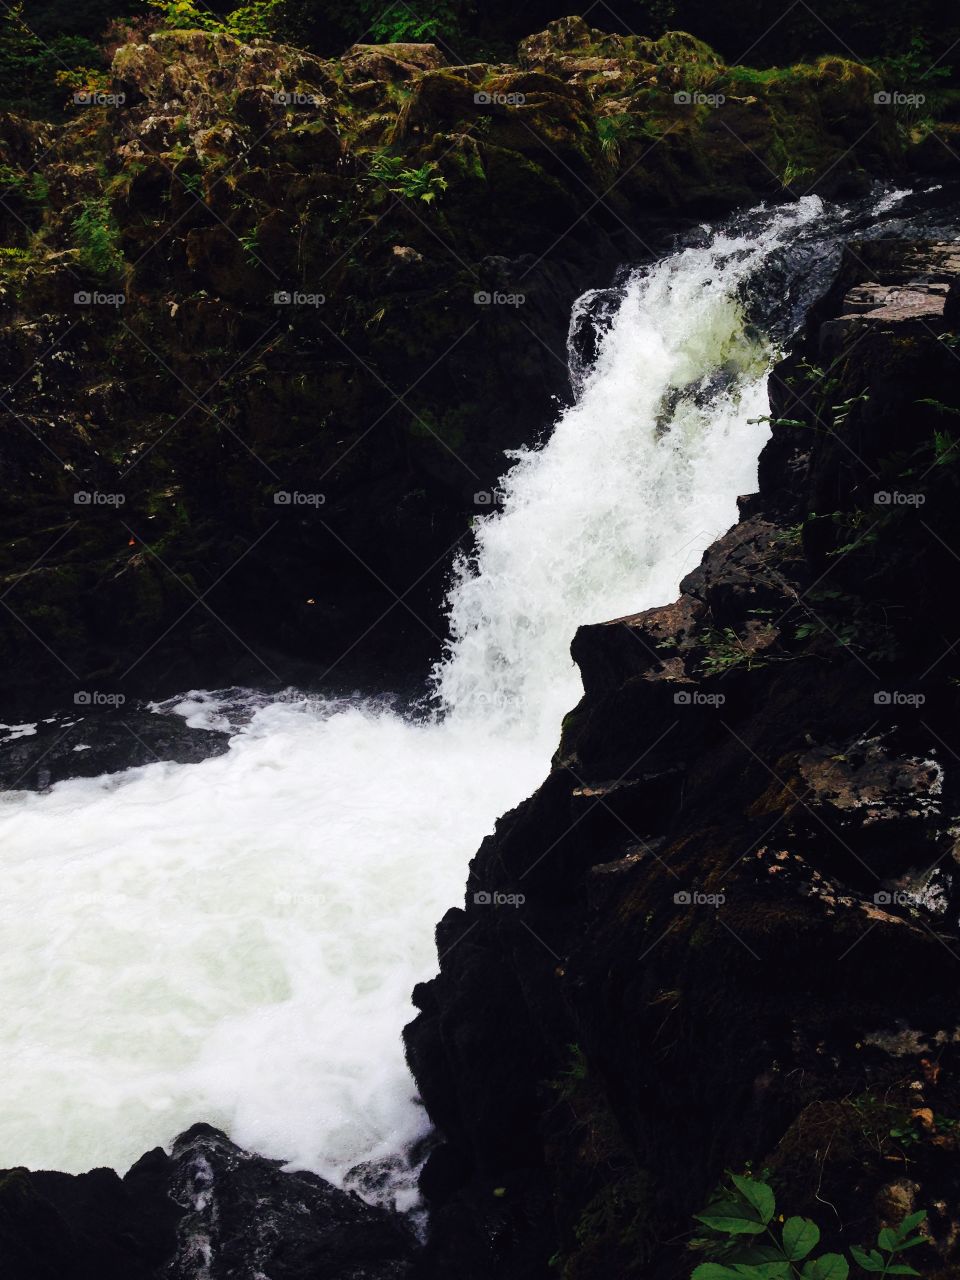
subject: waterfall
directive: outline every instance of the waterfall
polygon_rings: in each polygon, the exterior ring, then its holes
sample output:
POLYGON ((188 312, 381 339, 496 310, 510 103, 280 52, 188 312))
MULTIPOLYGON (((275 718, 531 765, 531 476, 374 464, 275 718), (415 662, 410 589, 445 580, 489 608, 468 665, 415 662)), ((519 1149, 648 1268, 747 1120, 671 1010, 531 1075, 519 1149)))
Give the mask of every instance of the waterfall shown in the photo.
MULTIPOLYGON (((0 1119, 0 1167, 20 1164, 77 1171, 102 1163, 120 1168, 198 1119, 223 1127, 242 1145, 342 1182, 357 1162, 395 1158, 392 1188, 403 1206, 413 1195, 402 1154, 427 1128, 399 1043, 413 985, 436 970, 433 927, 447 907, 462 900, 467 862, 495 819, 543 780, 563 715, 581 695, 568 647, 577 626, 669 601, 710 542, 736 520, 735 496, 755 488, 773 341, 750 316, 750 282, 786 255, 795 282, 814 258, 824 205, 812 196, 776 211, 760 210, 627 276, 614 296, 587 295, 575 308, 573 331, 594 328, 596 355, 587 368, 574 358, 577 401, 560 415, 544 445, 514 455, 490 514, 477 521, 474 552, 454 565, 448 604, 450 640, 429 684, 435 712, 415 722, 377 703, 243 694, 249 713, 223 756, 192 765, 157 763, 111 776, 63 782, 45 794, 10 793, 0 803, 4 892, 0 904, 1 1052, 4 1065, 0 1119), (790 257, 806 242, 804 263, 790 257)), ((235 710, 216 692, 173 700, 192 723, 215 723, 235 710)))

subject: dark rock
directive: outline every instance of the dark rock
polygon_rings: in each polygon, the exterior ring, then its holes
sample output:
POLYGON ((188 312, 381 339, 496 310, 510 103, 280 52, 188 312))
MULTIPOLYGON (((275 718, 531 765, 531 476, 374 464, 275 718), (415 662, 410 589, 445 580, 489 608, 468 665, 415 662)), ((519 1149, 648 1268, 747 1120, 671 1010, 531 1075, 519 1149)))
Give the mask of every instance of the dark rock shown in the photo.
POLYGON ((400 1280, 409 1275, 416 1243, 400 1221, 308 1173, 282 1173, 280 1161, 268 1160, 237 1148, 220 1131, 199 1123, 175 1140, 170 1156, 158 1149, 143 1156, 122 1179, 112 1170, 100 1169, 81 1175, 14 1170, 0 1173, 0 1247, 3 1251, 5 1280, 252 1280, 400 1280))
POLYGON ((409 1274, 415 1243, 394 1218, 335 1188, 312 1173, 281 1173, 282 1162, 263 1159, 235 1147, 222 1133, 206 1125, 196 1125, 174 1141, 168 1194, 184 1211, 179 1224, 177 1253, 164 1273, 171 1280, 195 1280, 201 1272, 212 1280, 369 1280, 400 1280, 409 1274))
POLYGON ((210 730, 189 728, 180 716, 153 713, 138 706, 108 710, 88 709, 84 703, 70 713, 59 713, 30 725, 0 727, 0 790, 43 789, 70 777, 95 777, 163 760, 190 764, 228 751, 228 734, 210 730))

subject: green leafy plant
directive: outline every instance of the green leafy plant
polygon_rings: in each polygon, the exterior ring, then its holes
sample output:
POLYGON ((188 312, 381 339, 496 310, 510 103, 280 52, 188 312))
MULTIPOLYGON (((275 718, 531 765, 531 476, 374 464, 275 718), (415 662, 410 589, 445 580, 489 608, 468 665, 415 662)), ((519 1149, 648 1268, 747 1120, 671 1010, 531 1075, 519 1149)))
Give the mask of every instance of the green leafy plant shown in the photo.
POLYGON ((244 253, 244 258, 248 265, 255 266, 260 263, 258 252, 259 246, 259 236, 258 229, 254 228, 251 232, 238 237, 239 242, 244 253))
MULTIPOLYGON (((708 1235, 693 1242, 698 1249, 712 1251, 716 1258, 697 1265, 692 1273, 692 1280, 847 1280, 851 1266, 844 1254, 832 1252, 813 1254, 820 1242, 821 1231, 813 1220, 798 1215, 776 1220, 776 1199, 772 1188, 759 1178, 729 1174, 729 1184, 721 1187, 704 1211, 694 1216, 708 1231, 708 1235)), ((921 1274, 899 1258, 904 1252, 926 1242, 915 1230, 926 1219, 926 1210, 908 1215, 897 1227, 883 1227, 877 1237, 877 1248, 850 1247, 851 1256, 863 1271, 882 1276, 921 1274)))
POLYGON ((927 1218, 926 1210, 921 1210, 905 1217, 898 1227, 883 1227, 877 1235, 877 1247, 869 1250, 852 1246, 850 1251, 855 1260, 864 1271, 882 1276, 899 1275, 916 1276, 922 1274, 898 1258, 902 1253, 926 1242, 923 1236, 911 1233, 927 1218))
POLYGON ((863 391, 837 404, 833 405, 833 430, 839 430, 846 422, 852 411, 857 404, 866 402, 870 399, 868 391, 863 391))
POLYGON ((98 63, 102 72, 107 71, 102 50, 91 40, 79 35, 52 34, 45 39, 39 37, 25 19, 21 0, 16 0, 11 4, 0 4, 0 104, 5 108, 39 110, 46 115, 62 111, 65 79, 76 73, 80 78, 96 76, 98 63))
POLYGON ((417 5, 417 13, 402 0, 383 8, 376 4, 376 15, 370 25, 370 34, 375 42, 429 41, 438 38, 453 38, 458 34, 459 26, 456 12, 449 0, 428 0, 417 5))
POLYGON ((547 1082, 550 1088, 555 1090, 561 1100, 570 1101, 576 1094, 578 1090, 588 1079, 589 1069, 585 1054, 579 1044, 572 1043, 567 1046, 569 1056, 566 1068, 560 1071, 557 1078, 547 1082))
POLYGON ((81 213, 73 221, 74 238, 80 253, 80 263, 92 273, 101 278, 115 276, 123 269, 124 261, 120 246, 120 233, 107 198, 102 196, 83 200, 81 213))
POLYGON ((921 398, 917 403, 929 406, 935 409, 939 413, 960 416, 960 408, 949 405, 935 398, 921 398))
POLYGON ((49 194, 49 186, 45 177, 37 172, 23 172, 5 164, 0 164, 0 196, 15 195, 25 202, 33 204, 45 203, 49 194))
POLYGON ((178 174, 183 185, 190 194, 194 195, 197 199, 202 200, 204 192, 204 181, 202 175, 194 173, 187 172, 178 174))
POLYGON ((190 0, 148 0, 149 6, 160 13, 162 26, 171 30, 200 30, 228 34, 244 41, 260 38, 277 38, 285 35, 287 22, 287 0, 252 0, 220 17, 205 6, 190 0))
POLYGON ((200 30, 215 31, 224 29, 224 25, 208 9, 199 7, 190 0, 148 0, 149 6, 160 13, 163 27, 173 30, 200 30))
POLYGON ((867 658, 879 661, 891 660, 897 656, 896 636, 888 618, 889 608, 881 601, 866 602, 863 598, 835 588, 823 587, 809 592, 806 598, 810 606, 807 620, 797 626, 794 634, 798 641, 807 639, 831 641, 837 646, 863 652, 867 658))
POLYGON ((953 74, 953 68, 942 64, 925 36, 915 32, 906 47, 896 54, 874 60, 870 63, 887 89, 901 92, 908 89, 914 96, 918 90, 925 101, 916 103, 906 102, 895 105, 896 117, 901 125, 908 126, 916 122, 920 116, 938 108, 943 100, 943 90, 953 74))
POLYGON ((446 190, 448 183, 440 173, 436 162, 430 161, 416 169, 405 167, 402 158, 379 153, 375 158, 368 169, 369 178, 384 185, 391 192, 412 200, 418 200, 428 204, 433 202, 438 194, 446 190))
POLYGON ((708 651, 700 664, 701 671, 706 675, 719 675, 735 667, 744 666, 749 670, 764 664, 765 659, 751 651, 737 633, 730 626, 721 630, 714 628, 707 628, 703 634, 703 644, 708 651))
POLYGON ((716 1248, 722 1260, 704 1262, 693 1270, 692 1280, 847 1280, 850 1265, 840 1253, 825 1253, 817 1257, 811 1256, 820 1239, 820 1230, 812 1220, 797 1216, 788 1217, 782 1224, 775 1223, 776 1201, 772 1188, 760 1179, 731 1174, 729 1186, 695 1218, 711 1232, 710 1239, 698 1243, 716 1248))
POLYGON ((626 112, 618 115, 610 115, 599 117, 596 122, 596 128, 602 154, 607 161, 615 166, 619 162, 622 144, 634 136, 636 132, 636 122, 634 117, 626 112))

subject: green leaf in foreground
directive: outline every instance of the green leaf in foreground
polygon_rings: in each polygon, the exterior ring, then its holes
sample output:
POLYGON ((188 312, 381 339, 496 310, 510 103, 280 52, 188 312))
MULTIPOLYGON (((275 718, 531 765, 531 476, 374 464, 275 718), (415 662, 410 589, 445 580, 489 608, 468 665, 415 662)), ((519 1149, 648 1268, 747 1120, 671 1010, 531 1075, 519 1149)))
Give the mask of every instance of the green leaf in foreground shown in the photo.
POLYGON ((695 1216, 697 1220, 713 1230, 730 1235, 741 1234, 758 1235, 764 1232, 766 1226, 744 1207, 733 1202, 721 1202, 710 1206, 707 1212, 695 1216))
POLYGON ((754 1179, 738 1175, 731 1175, 733 1184, 744 1198, 757 1212, 762 1222, 767 1225, 772 1219, 775 1212, 775 1197, 771 1188, 764 1182, 754 1179))
POLYGON ((820 1240, 820 1231, 816 1224, 809 1219, 795 1216, 788 1219, 783 1228, 783 1252, 790 1261, 797 1261, 807 1256, 820 1240))
POLYGON ((884 1261, 880 1253, 876 1250, 867 1251, 857 1246, 851 1246, 850 1251, 854 1259, 860 1267, 869 1272, 876 1273, 884 1272, 884 1261))
POLYGON ((803 1280, 847 1280, 849 1273, 849 1265, 845 1257, 836 1253, 823 1254, 819 1259, 807 1261, 804 1265, 801 1275, 803 1280))

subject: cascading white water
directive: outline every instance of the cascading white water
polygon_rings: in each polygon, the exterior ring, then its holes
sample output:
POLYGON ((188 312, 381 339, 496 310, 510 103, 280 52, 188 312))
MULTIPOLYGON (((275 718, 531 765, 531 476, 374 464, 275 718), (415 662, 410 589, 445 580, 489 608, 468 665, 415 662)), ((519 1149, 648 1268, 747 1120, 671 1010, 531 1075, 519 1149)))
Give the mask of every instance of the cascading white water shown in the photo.
MULTIPOLYGON (((735 496, 754 488, 763 428, 769 349, 745 327, 736 289, 772 252, 821 215, 820 201, 812 197, 764 219, 764 229, 743 240, 719 234, 705 247, 681 251, 629 280, 575 406, 563 413, 545 447, 520 453, 502 483, 502 506, 477 528, 476 556, 457 566, 450 598, 450 647, 434 678, 442 716, 415 724, 382 707, 294 699, 261 706, 220 757, 195 765, 156 764, 101 779, 63 782, 46 794, 7 794, 0 805, 3 891, 0 907, 0 1053, 3 1063, 0 1168, 16 1164, 78 1171, 101 1163, 121 1167, 199 1118, 223 1126, 237 1142, 340 1181, 354 1163, 401 1153, 426 1128, 400 1048, 411 987, 435 970, 433 924, 463 893, 467 861, 498 815, 531 791, 545 774, 563 715, 580 697, 568 646, 577 626, 668 601, 709 542, 736 519, 735 496)), ((184 699, 183 714, 215 715, 216 697, 184 699)))

